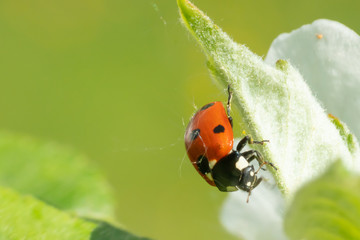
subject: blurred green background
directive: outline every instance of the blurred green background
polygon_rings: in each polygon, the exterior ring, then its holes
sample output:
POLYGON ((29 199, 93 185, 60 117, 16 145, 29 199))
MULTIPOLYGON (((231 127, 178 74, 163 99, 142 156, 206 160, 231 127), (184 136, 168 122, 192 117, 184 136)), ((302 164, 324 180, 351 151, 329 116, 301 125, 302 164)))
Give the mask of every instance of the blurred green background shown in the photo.
MULTIPOLYGON (((211 83, 205 64, 205 58, 193 39, 180 23, 176 0, 145 0, 141 1, 97 0, 64 0, 60 1, 30 0, 1 0, 0 5, 0 127, 4 129, 66 144, 85 153, 105 172, 116 193, 118 219, 126 228, 135 233, 157 239, 235 239, 222 228, 218 217, 225 194, 210 187, 195 172, 185 154, 183 139, 184 128, 195 109, 193 105, 200 106, 213 100, 225 100, 225 96, 211 83)), ((303 1, 195 0, 195 4, 206 13, 238 42, 243 43, 259 55, 264 56, 272 41, 278 34, 290 31, 319 18, 328 18, 340 22, 360 33, 360 1, 337 1, 333 0, 303 1)))

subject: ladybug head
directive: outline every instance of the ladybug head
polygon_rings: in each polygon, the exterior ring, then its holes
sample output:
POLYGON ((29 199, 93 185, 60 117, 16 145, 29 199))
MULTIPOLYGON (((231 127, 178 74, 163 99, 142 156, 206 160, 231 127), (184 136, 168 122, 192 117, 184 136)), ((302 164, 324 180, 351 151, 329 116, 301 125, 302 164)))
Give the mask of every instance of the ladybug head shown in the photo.
POLYGON ((216 185, 220 191, 227 192, 235 191, 240 189, 244 191, 249 192, 253 189, 261 182, 262 178, 258 178, 255 170, 253 166, 249 164, 247 160, 237 151, 233 151, 228 155, 218 161, 212 170, 212 176, 216 185))
POLYGON ((242 175, 237 186, 239 188, 247 192, 249 192, 253 189, 261 182, 262 178, 258 178, 253 166, 252 165, 247 167, 242 170, 242 175))

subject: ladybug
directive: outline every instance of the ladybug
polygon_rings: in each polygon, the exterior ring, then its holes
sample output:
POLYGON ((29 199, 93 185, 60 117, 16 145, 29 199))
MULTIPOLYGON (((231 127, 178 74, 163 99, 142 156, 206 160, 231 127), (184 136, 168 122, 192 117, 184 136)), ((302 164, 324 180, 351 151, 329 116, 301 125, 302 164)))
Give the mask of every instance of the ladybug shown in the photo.
POLYGON ((260 153, 256 150, 240 151, 248 144, 263 144, 269 140, 257 141, 253 141, 250 136, 245 136, 237 145, 235 151, 233 148, 233 127, 232 118, 230 115, 230 109, 232 93, 228 85, 228 99, 226 109, 220 101, 213 102, 205 105, 196 112, 190 121, 186 129, 184 138, 187 154, 192 164, 198 172, 210 185, 215 186, 221 191, 226 192, 236 191, 240 189, 249 193, 247 199, 247 203, 252 190, 259 185, 263 178, 257 178, 257 173, 267 163, 276 170, 276 168, 272 163, 265 161, 260 153), (249 164, 255 159, 259 164, 259 169, 255 171, 254 166, 249 164))

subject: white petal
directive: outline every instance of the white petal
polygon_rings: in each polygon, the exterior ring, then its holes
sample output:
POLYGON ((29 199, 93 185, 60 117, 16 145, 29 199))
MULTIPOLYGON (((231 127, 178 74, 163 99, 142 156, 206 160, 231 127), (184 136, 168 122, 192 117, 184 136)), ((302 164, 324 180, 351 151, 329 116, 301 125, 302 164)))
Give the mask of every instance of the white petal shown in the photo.
POLYGON ((223 207, 221 217, 221 222, 228 231, 235 235, 247 240, 283 240, 287 239, 283 230, 283 220, 284 202, 280 193, 276 188, 269 188, 268 183, 261 183, 253 192, 250 197, 249 203, 246 203, 247 193, 242 191, 230 193, 223 207))
POLYGON ((274 40, 268 53, 265 61, 272 65, 279 59, 288 59, 293 65, 297 67, 312 90, 318 98, 325 106, 328 112, 339 118, 347 124, 352 132, 360 139, 360 126, 358 118, 360 111, 360 36, 353 31, 340 23, 333 21, 321 19, 313 22, 289 33, 282 34, 274 40), (322 39, 317 37, 318 33, 322 35, 322 39))

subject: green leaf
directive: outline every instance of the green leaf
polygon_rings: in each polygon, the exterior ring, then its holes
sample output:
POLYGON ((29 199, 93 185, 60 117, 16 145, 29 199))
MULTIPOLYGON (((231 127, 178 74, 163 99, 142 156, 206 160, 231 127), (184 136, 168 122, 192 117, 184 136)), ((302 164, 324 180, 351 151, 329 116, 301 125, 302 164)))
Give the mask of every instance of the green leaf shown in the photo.
POLYGON ((294 240, 299 239, 315 240, 322 239, 360 239, 360 176, 353 174, 346 170, 340 161, 333 164, 321 177, 307 184, 297 192, 285 218, 285 229, 289 237, 294 240))
POLYGON ((12 190, 0 187, 0 239, 9 240, 18 240, 23 239, 32 240, 46 239, 56 240, 71 239, 82 240, 118 240, 122 239, 135 240, 145 240, 146 238, 138 237, 119 228, 98 220, 90 221, 82 219, 68 213, 63 212, 38 200, 31 196, 23 196, 17 193, 12 190))
POLYGON ((90 240, 119 240, 123 239, 130 240, 150 240, 149 238, 139 237, 130 233, 115 227, 112 225, 108 223, 104 222, 98 222, 98 226, 97 227, 92 233, 90 240))
POLYGON ((206 15, 187 0, 177 0, 180 14, 184 24, 193 35, 202 48, 207 57, 208 66, 216 81, 224 89, 230 84, 234 93, 233 103, 239 111, 240 119, 240 128, 248 133, 256 140, 269 139, 270 143, 262 147, 254 146, 264 154, 266 160, 274 162, 279 170, 275 172, 270 168, 281 191, 290 199, 296 191, 302 184, 319 175, 337 158, 342 159, 349 168, 360 170, 360 162, 354 159, 354 154, 343 140, 335 126, 331 122, 297 70, 284 60, 279 60, 274 67, 266 64, 261 58, 250 51, 246 46, 235 43, 232 39, 210 20, 206 15))
POLYGON ((71 239, 75 239, 79 240, 84 239, 89 239, 92 231, 96 228, 96 224, 85 221, 60 211, 41 202, 30 196, 22 196, 16 193, 11 190, 0 187, 0 235, 6 239, 16 240, 25 239, 33 240, 46 239, 56 240, 71 239))
POLYGON ((54 143, 48 143, 40 141, 27 137, 19 136, 4 132, 0 132, 0 185, 6 186, 14 189, 24 194, 30 194, 55 207, 64 210, 72 212, 84 217, 106 219, 110 220, 114 218, 114 202, 111 190, 107 182, 100 172, 99 169, 92 165, 86 157, 72 150, 54 143))

